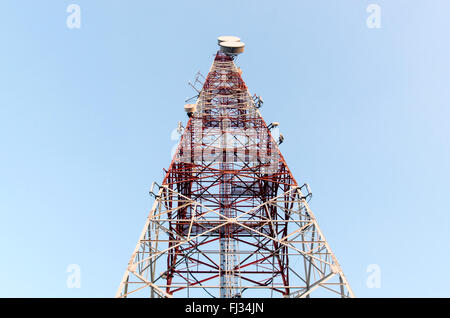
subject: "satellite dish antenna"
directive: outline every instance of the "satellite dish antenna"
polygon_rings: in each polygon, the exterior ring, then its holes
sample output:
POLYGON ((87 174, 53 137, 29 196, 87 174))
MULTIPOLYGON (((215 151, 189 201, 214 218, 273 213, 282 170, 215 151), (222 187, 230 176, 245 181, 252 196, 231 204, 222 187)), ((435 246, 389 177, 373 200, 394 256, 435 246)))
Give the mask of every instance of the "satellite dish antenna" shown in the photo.
POLYGON ((191 117, 196 110, 196 104, 185 104, 184 109, 188 116, 189 117, 191 117))
POLYGON ((224 41, 226 42, 221 42, 219 43, 220 49, 221 52, 230 55, 236 55, 244 52, 245 43, 238 41, 240 42, 232 41, 224 41))
POLYGON ((216 39, 218 39, 218 44, 220 45, 221 42, 240 42, 240 38, 239 37, 226 35, 227 36, 220 36, 216 39))

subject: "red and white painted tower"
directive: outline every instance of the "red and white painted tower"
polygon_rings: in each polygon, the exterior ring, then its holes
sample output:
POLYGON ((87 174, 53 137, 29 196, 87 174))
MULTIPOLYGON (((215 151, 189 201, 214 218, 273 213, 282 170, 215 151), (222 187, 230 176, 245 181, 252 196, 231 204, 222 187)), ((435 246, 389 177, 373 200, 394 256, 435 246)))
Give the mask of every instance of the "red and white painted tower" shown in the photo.
POLYGON ((278 123, 267 125, 258 110, 263 100, 250 94, 234 61, 235 56, 243 51, 245 45, 237 37, 219 37, 219 49, 195 103, 184 106, 190 118, 184 129, 176 152, 162 183, 152 188, 155 200, 137 245, 134 250, 118 290, 117 297, 288 297, 332 296, 353 297, 353 293, 308 204, 310 196, 309 187, 297 183, 278 149, 283 137, 273 138, 271 131, 278 123))

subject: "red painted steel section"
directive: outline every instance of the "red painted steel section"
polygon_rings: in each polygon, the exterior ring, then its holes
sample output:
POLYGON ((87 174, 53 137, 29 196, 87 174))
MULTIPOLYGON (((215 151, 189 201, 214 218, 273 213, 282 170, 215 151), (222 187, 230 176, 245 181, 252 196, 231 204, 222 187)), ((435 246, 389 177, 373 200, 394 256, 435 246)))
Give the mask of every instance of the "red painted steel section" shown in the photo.
MULTIPOLYGON (((241 105, 248 105, 248 93, 246 85, 237 71, 229 67, 220 68, 221 63, 228 66, 233 58, 218 52, 214 61, 214 66, 206 79, 200 97, 203 103, 212 106, 195 112, 188 122, 181 139, 180 144, 163 181, 163 185, 190 199, 200 202, 211 210, 219 212, 227 211, 226 216, 232 217, 253 210, 242 223, 247 226, 271 235, 275 232, 279 235, 288 235, 288 223, 276 222, 274 228, 268 226, 264 220, 268 218, 275 220, 286 220, 290 217, 272 206, 257 208, 256 207, 297 185, 264 120, 255 109, 251 110, 241 105), (230 132, 231 139, 242 133, 245 138, 247 132, 251 130, 259 137, 247 144, 223 148, 208 145, 206 141, 210 132, 220 130, 222 135, 230 132), (273 157, 277 160, 275 170, 268 171, 268 159, 273 157), (196 157, 195 149, 210 150, 207 159, 203 152, 200 158, 196 157), (188 152, 191 151, 189 160, 178 160, 188 152), (210 159, 214 156, 222 159, 220 165, 210 159), (250 153, 256 149, 256 154, 250 153)), ((174 280, 181 281, 190 286, 201 284, 224 274, 218 260, 204 254, 202 260, 196 259, 205 249, 218 246, 218 240, 225 237, 236 242, 242 248, 249 252, 237 262, 234 270, 238 278, 262 286, 267 286, 276 278, 280 278, 284 286, 289 286, 287 247, 262 236, 257 237, 247 229, 230 224, 220 230, 211 232, 204 241, 199 240, 186 246, 182 245, 169 250, 167 261, 167 285, 176 285, 174 280), (261 252, 267 253, 266 257, 254 257, 261 252)), ((198 217, 208 212, 199 208, 195 210, 191 205, 168 213, 170 236, 169 248, 177 244, 178 234, 185 237, 191 225, 192 236, 219 225, 220 219, 210 217, 203 222, 191 222, 190 218, 194 215, 198 217)), ((184 198, 167 190, 165 194, 171 199, 166 201, 169 209, 184 206, 184 198)), ((166 293, 173 294, 187 287, 166 288, 166 293)), ((274 291, 285 295, 289 294, 289 289, 273 288, 274 291)), ((289 202, 285 202, 286 207, 289 208, 289 202)))

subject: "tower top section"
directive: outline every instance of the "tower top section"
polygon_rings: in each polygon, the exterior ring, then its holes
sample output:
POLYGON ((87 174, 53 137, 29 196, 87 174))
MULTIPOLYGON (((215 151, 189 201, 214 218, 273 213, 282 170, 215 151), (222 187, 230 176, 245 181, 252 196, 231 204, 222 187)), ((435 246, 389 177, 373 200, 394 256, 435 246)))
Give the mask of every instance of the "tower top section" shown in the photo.
POLYGON ((221 52, 226 54, 229 55, 237 55, 244 52, 245 43, 241 42, 239 37, 233 36, 219 36, 218 38, 218 42, 220 49, 221 52))

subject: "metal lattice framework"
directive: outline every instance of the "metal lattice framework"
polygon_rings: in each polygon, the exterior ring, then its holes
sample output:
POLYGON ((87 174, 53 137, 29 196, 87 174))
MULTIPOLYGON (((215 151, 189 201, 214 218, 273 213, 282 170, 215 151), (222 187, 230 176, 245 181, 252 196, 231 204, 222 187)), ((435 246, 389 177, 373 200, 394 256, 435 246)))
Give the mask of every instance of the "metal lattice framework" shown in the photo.
POLYGON ((231 56, 218 52, 196 102, 196 107, 185 128, 176 152, 162 184, 155 193, 156 198, 138 243, 132 255, 116 296, 121 297, 310 297, 312 293, 322 297, 332 296, 353 297, 353 293, 308 204, 310 194, 308 185, 299 186, 288 168, 270 131, 253 100, 231 56))

